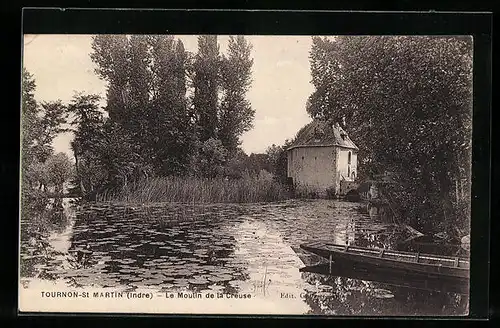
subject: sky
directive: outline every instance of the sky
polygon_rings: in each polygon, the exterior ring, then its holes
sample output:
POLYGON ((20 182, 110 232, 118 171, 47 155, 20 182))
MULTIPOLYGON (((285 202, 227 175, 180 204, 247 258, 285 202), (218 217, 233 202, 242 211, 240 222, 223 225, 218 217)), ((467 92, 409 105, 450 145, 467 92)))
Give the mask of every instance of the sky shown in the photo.
MULTIPOLYGON (((299 129, 310 121, 305 108, 307 99, 313 91, 313 87, 310 83, 311 77, 309 67, 309 52, 311 45, 311 36, 247 36, 248 41, 252 44, 252 56, 254 60, 252 72, 252 85, 247 97, 255 111, 254 128, 242 136, 242 148, 247 154, 264 152, 272 144, 280 145, 287 139, 293 137, 299 129)), ((26 69, 34 76, 36 84, 35 98, 39 101, 58 101, 69 102, 76 92, 99 94, 105 96, 105 84, 95 73, 95 64, 90 60, 91 46, 91 35, 24 35, 23 63, 26 69)), ((55 152, 64 152, 72 157, 69 145, 72 138, 72 134, 61 134, 54 141, 55 152)), ((175 36, 183 41, 186 51, 197 52, 197 37, 193 35, 175 36)), ((226 54, 228 36, 219 36, 220 51, 226 54)))

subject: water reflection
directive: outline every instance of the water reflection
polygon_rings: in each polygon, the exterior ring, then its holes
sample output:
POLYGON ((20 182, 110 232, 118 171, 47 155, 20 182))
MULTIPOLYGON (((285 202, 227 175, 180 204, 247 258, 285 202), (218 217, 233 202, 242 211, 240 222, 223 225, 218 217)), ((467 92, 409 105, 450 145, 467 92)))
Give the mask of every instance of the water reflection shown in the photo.
POLYGON ((77 207, 66 205, 65 219, 48 234, 36 236, 36 243, 32 245, 29 238, 24 238, 21 251, 21 278, 64 281, 70 287, 111 287, 121 290, 152 288, 158 291, 184 290, 193 291, 217 291, 227 293, 247 293, 278 302, 284 302, 280 295, 287 293, 303 296, 296 301, 299 313, 330 314, 354 314, 358 315, 410 313, 423 314, 430 313, 439 314, 463 311, 463 297, 458 301, 455 293, 436 294, 428 290, 416 292, 403 284, 393 284, 371 281, 365 276, 354 276, 343 273, 331 276, 310 272, 299 272, 304 265, 310 265, 305 254, 297 254, 295 247, 305 242, 316 239, 332 240, 336 243, 365 247, 408 248, 417 247, 406 244, 402 246, 401 240, 406 240, 405 231, 379 216, 371 218, 364 204, 322 200, 306 201, 295 201, 268 204, 230 205, 201 205, 161 204, 134 207, 115 204, 83 204, 77 207))
POLYGON ((350 278, 351 277, 319 275, 314 273, 302 273, 306 281, 315 282, 318 287, 314 290, 306 290, 305 301, 311 307, 310 314, 350 315, 365 316, 374 315, 395 316, 432 315, 462 315, 466 312, 468 299, 459 294, 451 293, 441 293, 401 287, 397 288, 389 285, 377 282, 350 278))

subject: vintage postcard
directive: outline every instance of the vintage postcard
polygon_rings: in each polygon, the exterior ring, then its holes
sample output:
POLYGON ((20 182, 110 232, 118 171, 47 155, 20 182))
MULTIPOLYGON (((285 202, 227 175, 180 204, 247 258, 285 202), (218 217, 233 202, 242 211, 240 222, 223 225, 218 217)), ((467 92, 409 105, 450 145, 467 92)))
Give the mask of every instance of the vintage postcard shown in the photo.
POLYGON ((20 312, 296 315, 402 316, 466 316, 469 312, 473 37, 467 36, 397 36, 161 35, 128 35, 24 34, 22 72, 19 291, 20 312))

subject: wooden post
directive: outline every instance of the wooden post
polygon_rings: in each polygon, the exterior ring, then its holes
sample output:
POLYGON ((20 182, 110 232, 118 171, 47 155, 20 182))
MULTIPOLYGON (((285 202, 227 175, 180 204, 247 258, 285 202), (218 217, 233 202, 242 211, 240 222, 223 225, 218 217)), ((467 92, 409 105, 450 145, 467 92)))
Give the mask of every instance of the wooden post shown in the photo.
POLYGON ((332 271, 332 256, 330 253, 329 258, 329 272, 331 275, 332 271))

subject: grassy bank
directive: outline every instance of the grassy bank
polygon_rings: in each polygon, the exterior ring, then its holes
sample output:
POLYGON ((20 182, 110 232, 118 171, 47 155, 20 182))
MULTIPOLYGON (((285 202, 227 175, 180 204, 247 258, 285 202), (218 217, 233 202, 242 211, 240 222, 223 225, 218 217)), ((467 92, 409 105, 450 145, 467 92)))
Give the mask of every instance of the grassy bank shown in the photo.
POLYGON ((97 196, 97 201, 110 201, 136 203, 173 202, 206 203, 246 203, 267 202, 283 200, 289 198, 289 194, 284 186, 276 182, 269 179, 247 177, 247 178, 232 180, 226 180, 221 178, 211 179, 185 178, 170 177, 166 178, 157 178, 144 180, 128 185, 120 190, 112 192, 106 192, 97 196))

